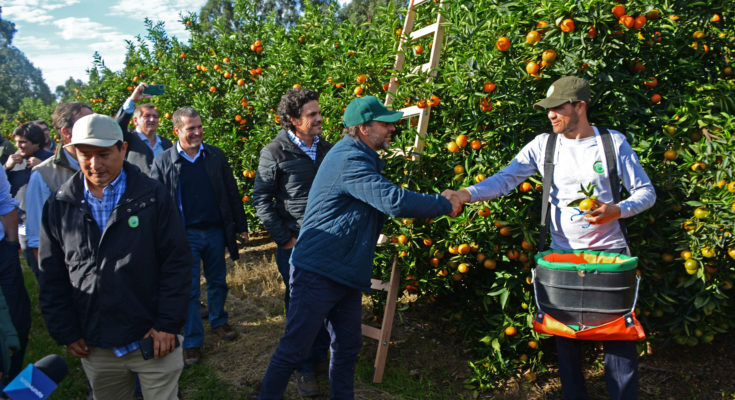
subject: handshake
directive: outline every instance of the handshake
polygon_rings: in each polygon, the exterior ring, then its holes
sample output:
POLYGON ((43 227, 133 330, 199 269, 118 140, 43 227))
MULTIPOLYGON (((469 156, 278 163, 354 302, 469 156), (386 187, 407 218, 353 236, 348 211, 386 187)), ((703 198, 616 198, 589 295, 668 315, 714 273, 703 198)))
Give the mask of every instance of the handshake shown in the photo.
POLYGON ((452 205, 452 211, 448 214, 452 217, 456 217, 460 212, 461 214, 463 204, 470 202, 471 198, 471 195, 469 191, 465 189, 461 189, 457 191, 447 189, 440 194, 448 200, 449 200, 452 205))

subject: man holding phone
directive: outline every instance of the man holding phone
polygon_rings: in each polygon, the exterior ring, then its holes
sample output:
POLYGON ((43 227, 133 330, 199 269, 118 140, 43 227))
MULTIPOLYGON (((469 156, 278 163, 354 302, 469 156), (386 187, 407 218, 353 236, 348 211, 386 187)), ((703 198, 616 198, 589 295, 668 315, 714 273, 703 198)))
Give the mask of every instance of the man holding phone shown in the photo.
POLYGON ((141 82, 133 91, 131 95, 125 102, 118 111, 116 118, 128 143, 128 152, 126 159, 140 168, 144 173, 149 174, 154 158, 172 146, 171 140, 161 137, 156 133, 159 123, 159 114, 154 105, 149 103, 139 104, 141 100, 149 99, 154 95, 159 95, 164 93, 163 85, 150 85, 141 82), (136 129, 129 131, 128 127, 131 118, 136 129))
POLYGON ((121 129, 112 117, 92 113, 74 123, 71 145, 75 147, 80 170, 50 196, 44 207, 39 252, 39 303, 51 336, 74 356, 80 358, 96 399, 133 398, 135 387, 134 373, 138 374, 144 399, 177 399, 178 379, 183 369, 182 351, 175 336, 184 326, 191 280, 191 252, 177 208, 165 187, 147 176, 123 159, 127 148, 121 129), (152 353, 154 360, 145 360, 152 353))

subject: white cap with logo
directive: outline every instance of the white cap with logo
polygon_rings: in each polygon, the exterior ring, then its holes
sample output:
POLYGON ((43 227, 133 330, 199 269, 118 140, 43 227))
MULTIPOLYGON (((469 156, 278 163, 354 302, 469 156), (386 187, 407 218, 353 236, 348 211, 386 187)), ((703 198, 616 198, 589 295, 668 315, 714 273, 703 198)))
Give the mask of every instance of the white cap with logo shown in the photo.
POLYGON ((98 114, 92 114, 83 117, 76 121, 72 130, 72 141, 66 146, 73 145, 89 145, 97 147, 110 147, 123 140, 123 136, 122 131, 118 123, 113 118, 106 115, 98 114))

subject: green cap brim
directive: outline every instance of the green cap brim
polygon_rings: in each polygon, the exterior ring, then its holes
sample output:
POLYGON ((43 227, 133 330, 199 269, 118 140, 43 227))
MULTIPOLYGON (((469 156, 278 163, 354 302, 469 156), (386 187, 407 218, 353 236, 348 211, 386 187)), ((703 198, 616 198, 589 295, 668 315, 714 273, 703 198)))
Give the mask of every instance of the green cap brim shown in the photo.
POLYGON ((403 116, 403 112, 397 111, 391 111, 389 110, 388 112, 382 115, 378 116, 372 119, 374 120, 383 122, 394 123, 400 120, 403 116))
POLYGON ((546 98, 534 104, 534 109, 540 110, 541 109, 545 109, 554 108, 560 106, 564 104, 574 102, 570 99, 552 98, 546 98))

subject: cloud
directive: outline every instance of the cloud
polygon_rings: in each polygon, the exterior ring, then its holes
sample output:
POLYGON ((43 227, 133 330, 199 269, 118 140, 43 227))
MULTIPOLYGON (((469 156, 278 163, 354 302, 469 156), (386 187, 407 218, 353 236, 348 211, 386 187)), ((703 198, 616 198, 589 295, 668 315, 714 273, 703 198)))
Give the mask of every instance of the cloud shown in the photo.
POLYGON ((37 24, 46 24, 53 20, 53 17, 47 12, 57 9, 70 6, 79 2, 81 0, 47 0, 43 1, 37 0, 7 0, 3 6, 2 10, 4 14, 5 19, 15 22, 25 22, 37 24))
POLYGON ((92 53, 86 52, 64 52, 62 55, 49 52, 33 56, 27 56, 35 66, 42 66, 42 71, 43 77, 50 89, 54 91, 57 85, 62 85, 71 76, 86 82, 88 78, 85 70, 92 67, 93 61, 92 53))
POLYGON ((142 21, 146 16, 155 22, 164 21, 166 32, 172 36, 177 36, 178 39, 189 36, 182 23, 180 13, 185 15, 191 12, 199 13, 206 0, 148 0, 143 11, 138 3, 127 0, 121 0, 111 7, 111 15, 124 16, 130 18, 138 18, 142 21))
POLYGON ((66 40, 77 40, 79 39, 90 40, 103 38, 104 36, 114 32, 111 28, 98 22, 92 21, 86 17, 81 18, 75 17, 68 17, 54 21, 53 23, 59 30, 59 35, 66 40))
POLYGON ((19 34, 14 37, 12 45, 19 49, 25 52, 30 51, 46 51, 50 50, 59 49, 59 46, 56 44, 52 44, 50 40, 46 38, 19 34))

